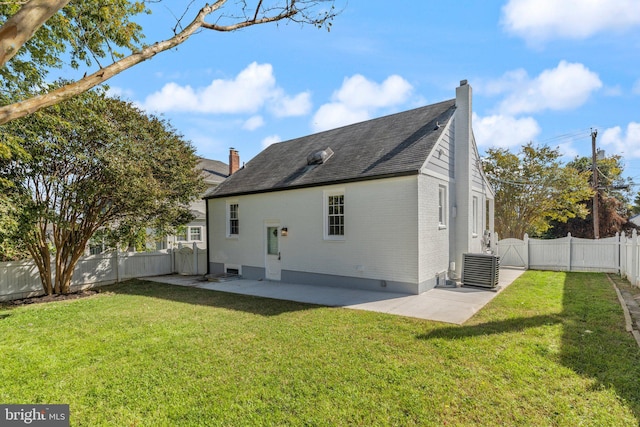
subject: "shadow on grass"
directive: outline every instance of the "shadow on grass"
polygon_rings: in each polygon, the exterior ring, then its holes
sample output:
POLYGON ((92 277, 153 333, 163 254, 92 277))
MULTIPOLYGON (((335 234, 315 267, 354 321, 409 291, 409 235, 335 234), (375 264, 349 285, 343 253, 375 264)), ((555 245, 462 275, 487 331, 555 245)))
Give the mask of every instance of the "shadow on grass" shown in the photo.
POLYGON ((595 380, 594 389, 605 388, 612 388, 633 412, 636 418, 640 419, 640 350, 631 336, 624 328, 624 318, 615 293, 604 274, 584 273, 567 273, 563 284, 562 313, 509 319, 468 326, 455 326, 436 329, 428 333, 416 336, 420 339, 449 339, 453 340, 495 334, 518 332, 531 328, 562 323, 563 327, 560 352, 560 362, 578 374, 595 380))
POLYGON ((437 338, 446 339, 461 339, 470 337, 481 336, 511 332, 516 332, 531 328, 556 324, 563 321, 557 316, 545 315, 526 318, 518 318, 489 322, 472 326, 455 326, 439 328, 425 334, 417 335, 417 339, 433 339, 437 338))
POLYGON ((238 294, 232 294, 193 287, 181 286, 133 279, 122 283, 104 287, 103 290, 117 294, 123 294, 163 299, 183 303, 200 305, 246 312, 263 316, 275 316, 285 313, 314 309, 320 307, 315 305, 290 301, 286 301, 238 294))

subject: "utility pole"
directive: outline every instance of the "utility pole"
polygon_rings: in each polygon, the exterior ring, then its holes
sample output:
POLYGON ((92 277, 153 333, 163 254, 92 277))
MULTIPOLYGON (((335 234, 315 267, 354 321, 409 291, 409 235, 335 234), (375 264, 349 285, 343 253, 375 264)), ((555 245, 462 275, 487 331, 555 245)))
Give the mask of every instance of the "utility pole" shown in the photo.
POLYGON ((595 130, 592 129, 591 133, 592 143, 592 173, 594 194, 593 199, 593 207, 592 212, 593 220, 594 238, 599 240, 599 221, 598 206, 599 202, 598 193, 598 178, 596 145, 597 129, 595 130))

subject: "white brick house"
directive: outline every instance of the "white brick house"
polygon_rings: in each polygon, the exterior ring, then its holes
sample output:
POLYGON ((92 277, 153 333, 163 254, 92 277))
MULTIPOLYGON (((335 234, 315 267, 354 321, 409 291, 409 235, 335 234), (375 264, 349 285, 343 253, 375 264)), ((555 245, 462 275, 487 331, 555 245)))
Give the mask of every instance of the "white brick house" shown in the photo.
POLYGON ((462 81, 454 99, 396 114, 272 145, 258 155, 207 195, 209 273, 239 272, 245 278, 404 292, 417 294, 428 290, 445 277, 459 278, 463 252, 482 252, 483 232, 487 229, 493 231, 493 192, 482 170, 471 126, 471 87, 462 81))

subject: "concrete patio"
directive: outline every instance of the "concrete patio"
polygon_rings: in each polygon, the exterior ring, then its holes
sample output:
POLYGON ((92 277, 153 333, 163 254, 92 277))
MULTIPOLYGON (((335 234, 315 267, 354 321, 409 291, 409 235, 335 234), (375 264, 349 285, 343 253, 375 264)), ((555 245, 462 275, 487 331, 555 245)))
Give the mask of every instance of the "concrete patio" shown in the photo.
POLYGON ((225 282, 203 282, 201 276, 187 276, 173 275, 141 278, 145 280, 184 286, 196 287, 210 290, 322 305, 372 311, 456 324, 463 324, 523 273, 524 269, 500 268, 499 288, 492 290, 468 287, 446 288, 435 288, 418 295, 350 289, 327 286, 316 286, 276 282, 239 279, 225 282))

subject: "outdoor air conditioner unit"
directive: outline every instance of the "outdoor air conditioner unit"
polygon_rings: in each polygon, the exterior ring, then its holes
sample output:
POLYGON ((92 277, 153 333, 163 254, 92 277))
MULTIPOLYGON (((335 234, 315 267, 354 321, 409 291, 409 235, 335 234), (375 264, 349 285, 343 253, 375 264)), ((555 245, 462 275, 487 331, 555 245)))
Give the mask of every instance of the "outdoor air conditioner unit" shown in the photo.
POLYGON ((480 254, 464 253, 463 258, 462 285, 465 285, 492 288, 497 287, 499 280, 499 257, 492 254, 480 254))

